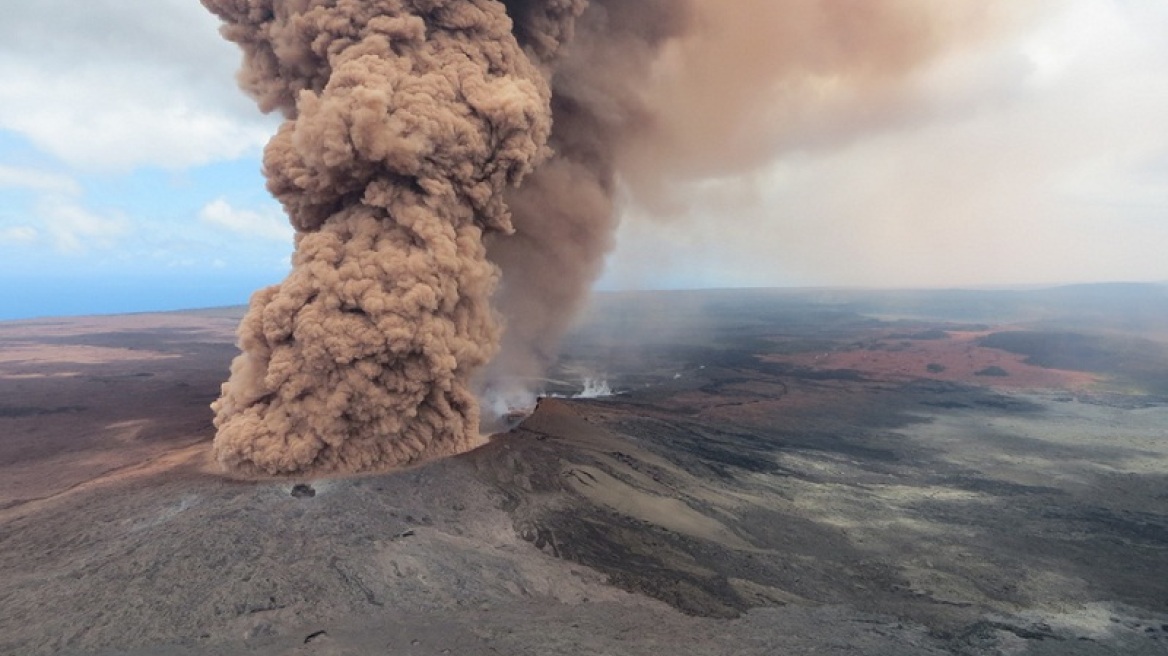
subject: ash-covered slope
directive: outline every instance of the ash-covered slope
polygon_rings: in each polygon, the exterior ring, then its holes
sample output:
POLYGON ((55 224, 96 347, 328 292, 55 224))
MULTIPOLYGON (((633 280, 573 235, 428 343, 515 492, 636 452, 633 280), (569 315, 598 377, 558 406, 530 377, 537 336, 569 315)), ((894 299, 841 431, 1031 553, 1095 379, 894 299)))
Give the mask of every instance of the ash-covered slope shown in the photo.
MULTIPOLYGON (((772 653, 777 647, 806 649, 826 639, 825 627, 834 626, 833 639, 871 648, 868 653, 929 654, 923 628, 897 626, 895 620, 834 607, 761 610, 733 621, 688 616, 664 604, 608 585, 605 573, 540 551, 514 529, 546 509, 579 517, 583 526, 604 510, 528 485, 534 478, 560 476, 561 457, 572 449, 537 450, 538 438, 506 438, 481 451, 398 474, 311 483, 298 489, 292 482, 237 482, 210 473, 206 446, 172 452, 165 468, 113 476, 2 517, 0 569, 6 584, 0 594, 0 652, 26 654, 354 654, 381 653, 440 654, 715 653, 772 653), (875 634, 875 626, 894 632, 894 636, 875 634)), ((666 584, 675 571, 644 572, 666 584)))
MULTIPOLYGON (((545 399, 523 424, 472 453, 394 474, 334 480, 248 482, 223 478, 209 455, 208 403, 230 354, 230 317, 159 315, 0 326, 0 407, 25 409, 0 415, 0 481, 0 654, 426 654, 731 653, 998 654, 1160 654, 1168 644, 1168 608, 1160 572, 1168 557, 1168 507, 1162 493, 1168 468, 1168 407, 1155 397, 1083 389, 1022 391, 997 378, 962 381, 899 371, 918 351, 909 337, 957 329, 946 323, 895 324, 798 305, 760 313, 757 301, 736 312, 732 297, 723 297, 702 338, 679 332, 642 347, 639 358, 623 357, 625 346, 581 336, 556 375, 564 386, 574 372, 606 370, 617 396, 599 400, 545 399), (808 348, 856 357, 865 370, 817 368, 808 348), (856 343, 875 355, 859 360, 856 343)), ((972 341, 929 339, 927 354, 971 347, 972 341)))

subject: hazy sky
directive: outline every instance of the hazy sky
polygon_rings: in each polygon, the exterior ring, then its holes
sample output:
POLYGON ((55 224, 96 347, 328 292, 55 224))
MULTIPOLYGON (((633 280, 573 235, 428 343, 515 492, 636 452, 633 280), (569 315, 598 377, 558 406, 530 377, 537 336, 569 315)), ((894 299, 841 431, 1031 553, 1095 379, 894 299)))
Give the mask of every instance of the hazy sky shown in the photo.
MULTIPOLYGON (((794 144, 776 154, 770 164, 744 178, 695 181, 681 194, 690 202, 664 218, 630 207, 604 287, 787 285, 937 286, 1120 280, 1168 280, 1168 2, 1161 0, 1048 0, 1040 18, 1006 37, 957 52, 917 73, 904 109, 842 139, 794 144)), ((117 311, 242 303, 255 286, 277 281, 286 270, 292 235, 276 203, 267 196, 259 170, 260 149, 277 124, 234 88, 237 51, 218 37, 216 20, 195 0, 40 0, 8 6, 0 35, 0 318, 73 312, 117 311)))

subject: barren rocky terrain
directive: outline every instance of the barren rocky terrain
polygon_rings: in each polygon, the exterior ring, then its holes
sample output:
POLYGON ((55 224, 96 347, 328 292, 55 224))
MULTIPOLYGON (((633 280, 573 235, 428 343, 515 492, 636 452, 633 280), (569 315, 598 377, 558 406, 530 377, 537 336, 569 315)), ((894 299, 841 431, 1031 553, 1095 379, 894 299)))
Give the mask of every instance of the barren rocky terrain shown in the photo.
POLYGON ((550 396, 522 423, 475 452, 401 472, 336 480, 237 481, 223 477, 209 459, 210 404, 231 358, 236 310, 0 323, 0 653, 27 654, 1083 654, 1166 654, 1168 645, 1168 397, 1164 289, 1145 287, 978 295, 753 291, 603 296, 547 378, 532 385, 550 396), (616 394, 605 398, 574 398, 586 379, 603 379, 616 394))

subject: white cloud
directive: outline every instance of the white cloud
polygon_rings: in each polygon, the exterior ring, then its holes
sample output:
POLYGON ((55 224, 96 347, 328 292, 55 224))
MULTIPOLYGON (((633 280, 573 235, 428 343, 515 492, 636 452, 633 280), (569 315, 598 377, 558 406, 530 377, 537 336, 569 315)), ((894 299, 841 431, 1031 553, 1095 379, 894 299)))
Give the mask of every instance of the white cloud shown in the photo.
POLYGON ((80 193, 80 187, 74 179, 68 176, 49 172, 0 165, 0 189, 6 188, 27 189, 42 192, 49 192, 74 195, 80 193))
POLYGON ((35 145, 75 167, 93 171, 127 171, 147 164, 175 170, 256 152, 269 139, 270 129, 257 121, 243 122, 181 93, 159 97, 150 95, 160 89, 139 89, 128 79, 110 79, 118 74, 143 78, 129 67, 115 73, 112 69, 89 74, 84 70, 43 74, 27 66, 15 67, 0 63, 0 78, 7 80, 0 88, 0 127, 19 133, 35 145))
POLYGON ((233 207, 224 199, 220 198, 206 205, 200 212, 200 219, 207 223, 225 228, 241 235, 279 241, 291 242, 294 231, 282 213, 277 208, 273 207, 258 211, 238 209, 233 207))
POLYGON ((8 227, 0 228, 0 244, 25 244, 35 242, 38 238, 39 234, 37 230, 29 226, 12 226, 8 227))
POLYGON ((154 0, 146 4, 113 0, 42 0, 7 7, 0 28, 0 127, 17 133, 71 165, 91 170, 127 170, 144 164, 178 169, 257 151, 273 130, 275 120, 264 118, 234 85, 234 71, 239 61, 239 50, 217 35, 217 20, 196 2, 185 0, 154 0))
POLYGON ((41 203, 38 213, 55 248, 63 253, 78 254, 94 249, 110 249, 117 245, 119 238, 128 233, 130 225, 124 218, 115 216, 109 217, 96 214, 74 203, 62 201, 58 199, 48 199, 41 203))

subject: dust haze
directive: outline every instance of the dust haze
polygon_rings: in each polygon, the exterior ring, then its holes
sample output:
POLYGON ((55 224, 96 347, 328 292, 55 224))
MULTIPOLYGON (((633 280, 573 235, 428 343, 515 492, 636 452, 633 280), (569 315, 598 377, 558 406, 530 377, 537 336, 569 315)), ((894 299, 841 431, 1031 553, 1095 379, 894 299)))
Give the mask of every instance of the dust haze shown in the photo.
POLYGON ((858 3, 833 0, 715 2, 711 0, 351 0, 202 0, 224 22, 223 35, 244 50, 240 83, 264 112, 281 111, 287 120, 264 152, 269 189, 283 205, 297 231, 293 270, 283 283, 257 292, 239 331, 242 351, 215 407, 215 455, 228 470, 247 475, 314 474, 382 470, 468 450, 480 442, 480 398, 526 390, 555 357, 557 344, 581 309, 613 246, 621 210, 635 204, 665 215, 683 210, 688 181, 748 173, 786 147, 841 138, 913 107, 911 76, 937 57, 1015 26, 1026 17, 1019 3, 899 1, 858 3))

